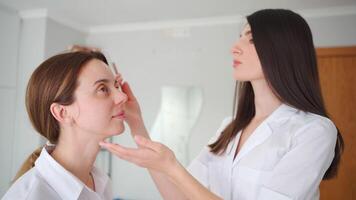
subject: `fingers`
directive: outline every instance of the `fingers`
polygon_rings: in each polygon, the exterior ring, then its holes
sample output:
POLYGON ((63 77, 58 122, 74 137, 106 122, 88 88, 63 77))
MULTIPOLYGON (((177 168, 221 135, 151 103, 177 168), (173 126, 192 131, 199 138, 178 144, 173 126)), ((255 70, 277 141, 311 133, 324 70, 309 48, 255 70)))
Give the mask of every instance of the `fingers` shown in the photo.
POLYGON ((124 147, 120 145, 104 142, 100 142, 99 145, 120 158, 129 162, 133 163, 142 167, 149 167, 149 164, 147 164, 147 160, 148 160, 153 157, 154 157, 154 152, 149 149, 145 148, 139 148, 139 149, 124 147))
POLYGON ((128 83, 129 82, 124 82, 122 85, 122 91, 128 96, 128 100, 131 101, 136 101, 136 98, 133 93, 128 83))
POLYGON ((137 155, 137 151, 138 149, 131 148, 120 146, 122 145, 116 144, 105 142, 100 142, 99 145, 104 148, 108 150, 113 153, 120 155, 135 156, 137 155))
POLYGON ((119 82, 119 84, 122 88, 123 81, 123 78, 121 74, 119 73, 115 76, 115 80, 118 84, 119 82))
POLYGON ((119 156, 120 157, 130 157, 140 159, 142 159, 148 156, 148 154, 154 153, 151 149, 147 148, 134 148, 124 147, 118 144, 114 144, 106 142, 101 142, 100 145, 102 147, 119 156))
POLYGON ((129 84, 127 83, 129 82, 124 82, 123 79, 122 75, 120 73, 116 73, 118 74, 116 75, 115 80, 119 83, 121 87, 123 92, 128 96, 128 100, 131 101, 129 100, 133 101, 136 101, 136 98, 133 93, 129 84))
POLYGON ((155 142, 151 140, 141 136, 137 135, 135 135, 135 138, 134 138, 137 144, 141 147, 143 147, 151 149, 156 152, 160 152, 159 153, 165 150, 166 147, 162 144, 158 142, 155 142))
POLYGON ((82 51, 87 52, 100 52, 101 50, 99 48, 87 46, 79 45, 72 45, 67 48, 72 52, 82 51))

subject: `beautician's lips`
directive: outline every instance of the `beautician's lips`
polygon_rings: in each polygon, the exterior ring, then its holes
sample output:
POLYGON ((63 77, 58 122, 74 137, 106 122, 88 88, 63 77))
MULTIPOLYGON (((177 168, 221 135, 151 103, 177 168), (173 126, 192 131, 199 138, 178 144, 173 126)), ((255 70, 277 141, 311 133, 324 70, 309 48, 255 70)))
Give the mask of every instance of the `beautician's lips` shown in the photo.
POLYGON ((125 117, 125 112, 123 111, 113 116, 113 118, 115 118, 124 119, 125 117))
POLYGON ((233 66, 236 67, 241 64, 241 62, 237 60, 234 60, 233 62, 233 66))

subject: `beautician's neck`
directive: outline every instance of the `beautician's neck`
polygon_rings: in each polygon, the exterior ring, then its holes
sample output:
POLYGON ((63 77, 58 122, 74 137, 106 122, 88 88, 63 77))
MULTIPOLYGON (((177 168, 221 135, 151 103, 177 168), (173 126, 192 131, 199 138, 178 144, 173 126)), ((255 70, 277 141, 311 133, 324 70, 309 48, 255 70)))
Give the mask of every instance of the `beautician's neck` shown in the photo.
POLYGON ((261 80, 251 81, 252 86, 254 91, 255 99, 255 119, 264 119, 280 106, 282 103, 272 91, 265 80, 263 79, 261 80))
POLYGON ((74 137, 79 134, 69 133, 66 134, 62 132, 59 141, 51 155, 56 161, 62 165, 65 169, 69 171, 78 178, 84 183, 86 184, 90 177, 90 171, 91 171, 97 155, 100 149, 99 144, 98 146, 99 141, 92 138, 84 138, 74 137))

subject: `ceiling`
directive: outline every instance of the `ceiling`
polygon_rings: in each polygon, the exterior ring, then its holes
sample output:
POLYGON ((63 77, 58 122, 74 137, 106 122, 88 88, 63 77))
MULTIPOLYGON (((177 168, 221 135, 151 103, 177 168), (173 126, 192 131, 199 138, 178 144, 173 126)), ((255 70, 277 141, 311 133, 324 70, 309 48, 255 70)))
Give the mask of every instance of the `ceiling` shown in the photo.
POLYGON ((356 0, 263 0, 265 1, 257 0, 100 0, 8 0, 0 0, 0 4, 16 11, 23 11, 35 9, 47 9, 48 13, 63 17, 85 27, 89 27, 116 24, 124 24, 136 22, 145 22, 164 21, 214 17, 236 15, 244 15, 256 10, 264 8, 286 8, 294 10, 322 9, 334 7, 343 7, 356 6, 356 0))

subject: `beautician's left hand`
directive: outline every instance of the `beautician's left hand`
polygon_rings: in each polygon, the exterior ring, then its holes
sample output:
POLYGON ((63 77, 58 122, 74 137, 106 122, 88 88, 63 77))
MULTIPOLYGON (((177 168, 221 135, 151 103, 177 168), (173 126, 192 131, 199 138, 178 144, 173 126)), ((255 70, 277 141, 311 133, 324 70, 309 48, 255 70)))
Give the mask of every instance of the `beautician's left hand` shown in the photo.
POLYGON ((118 144, 114 144, 106 142, 99 143, 101 146, 117 156, 122 159, 135 164, 139 166, 157 171, 167 175, 171 178, 175 173, 175 171, 182 167, 177 160, 173 152, 169 148, 162 144, 140 136, 135 136, 135 141, 138 145, 138 148, 130 148, 124 147, 118 144))
POLYGON ((127 95, 128 99, 124 106, 125 116, 125 120, 129 126, 130 127, 132 136, 139 135, 149 138, 147 131, 144 124, 140 107, 138 102, 136 98, 131 89, 130 85, 126 81, 124 82, 121 74, 118 74, 115 78, 118 83, 120 84, 122 92, 123 92, 127 95))

